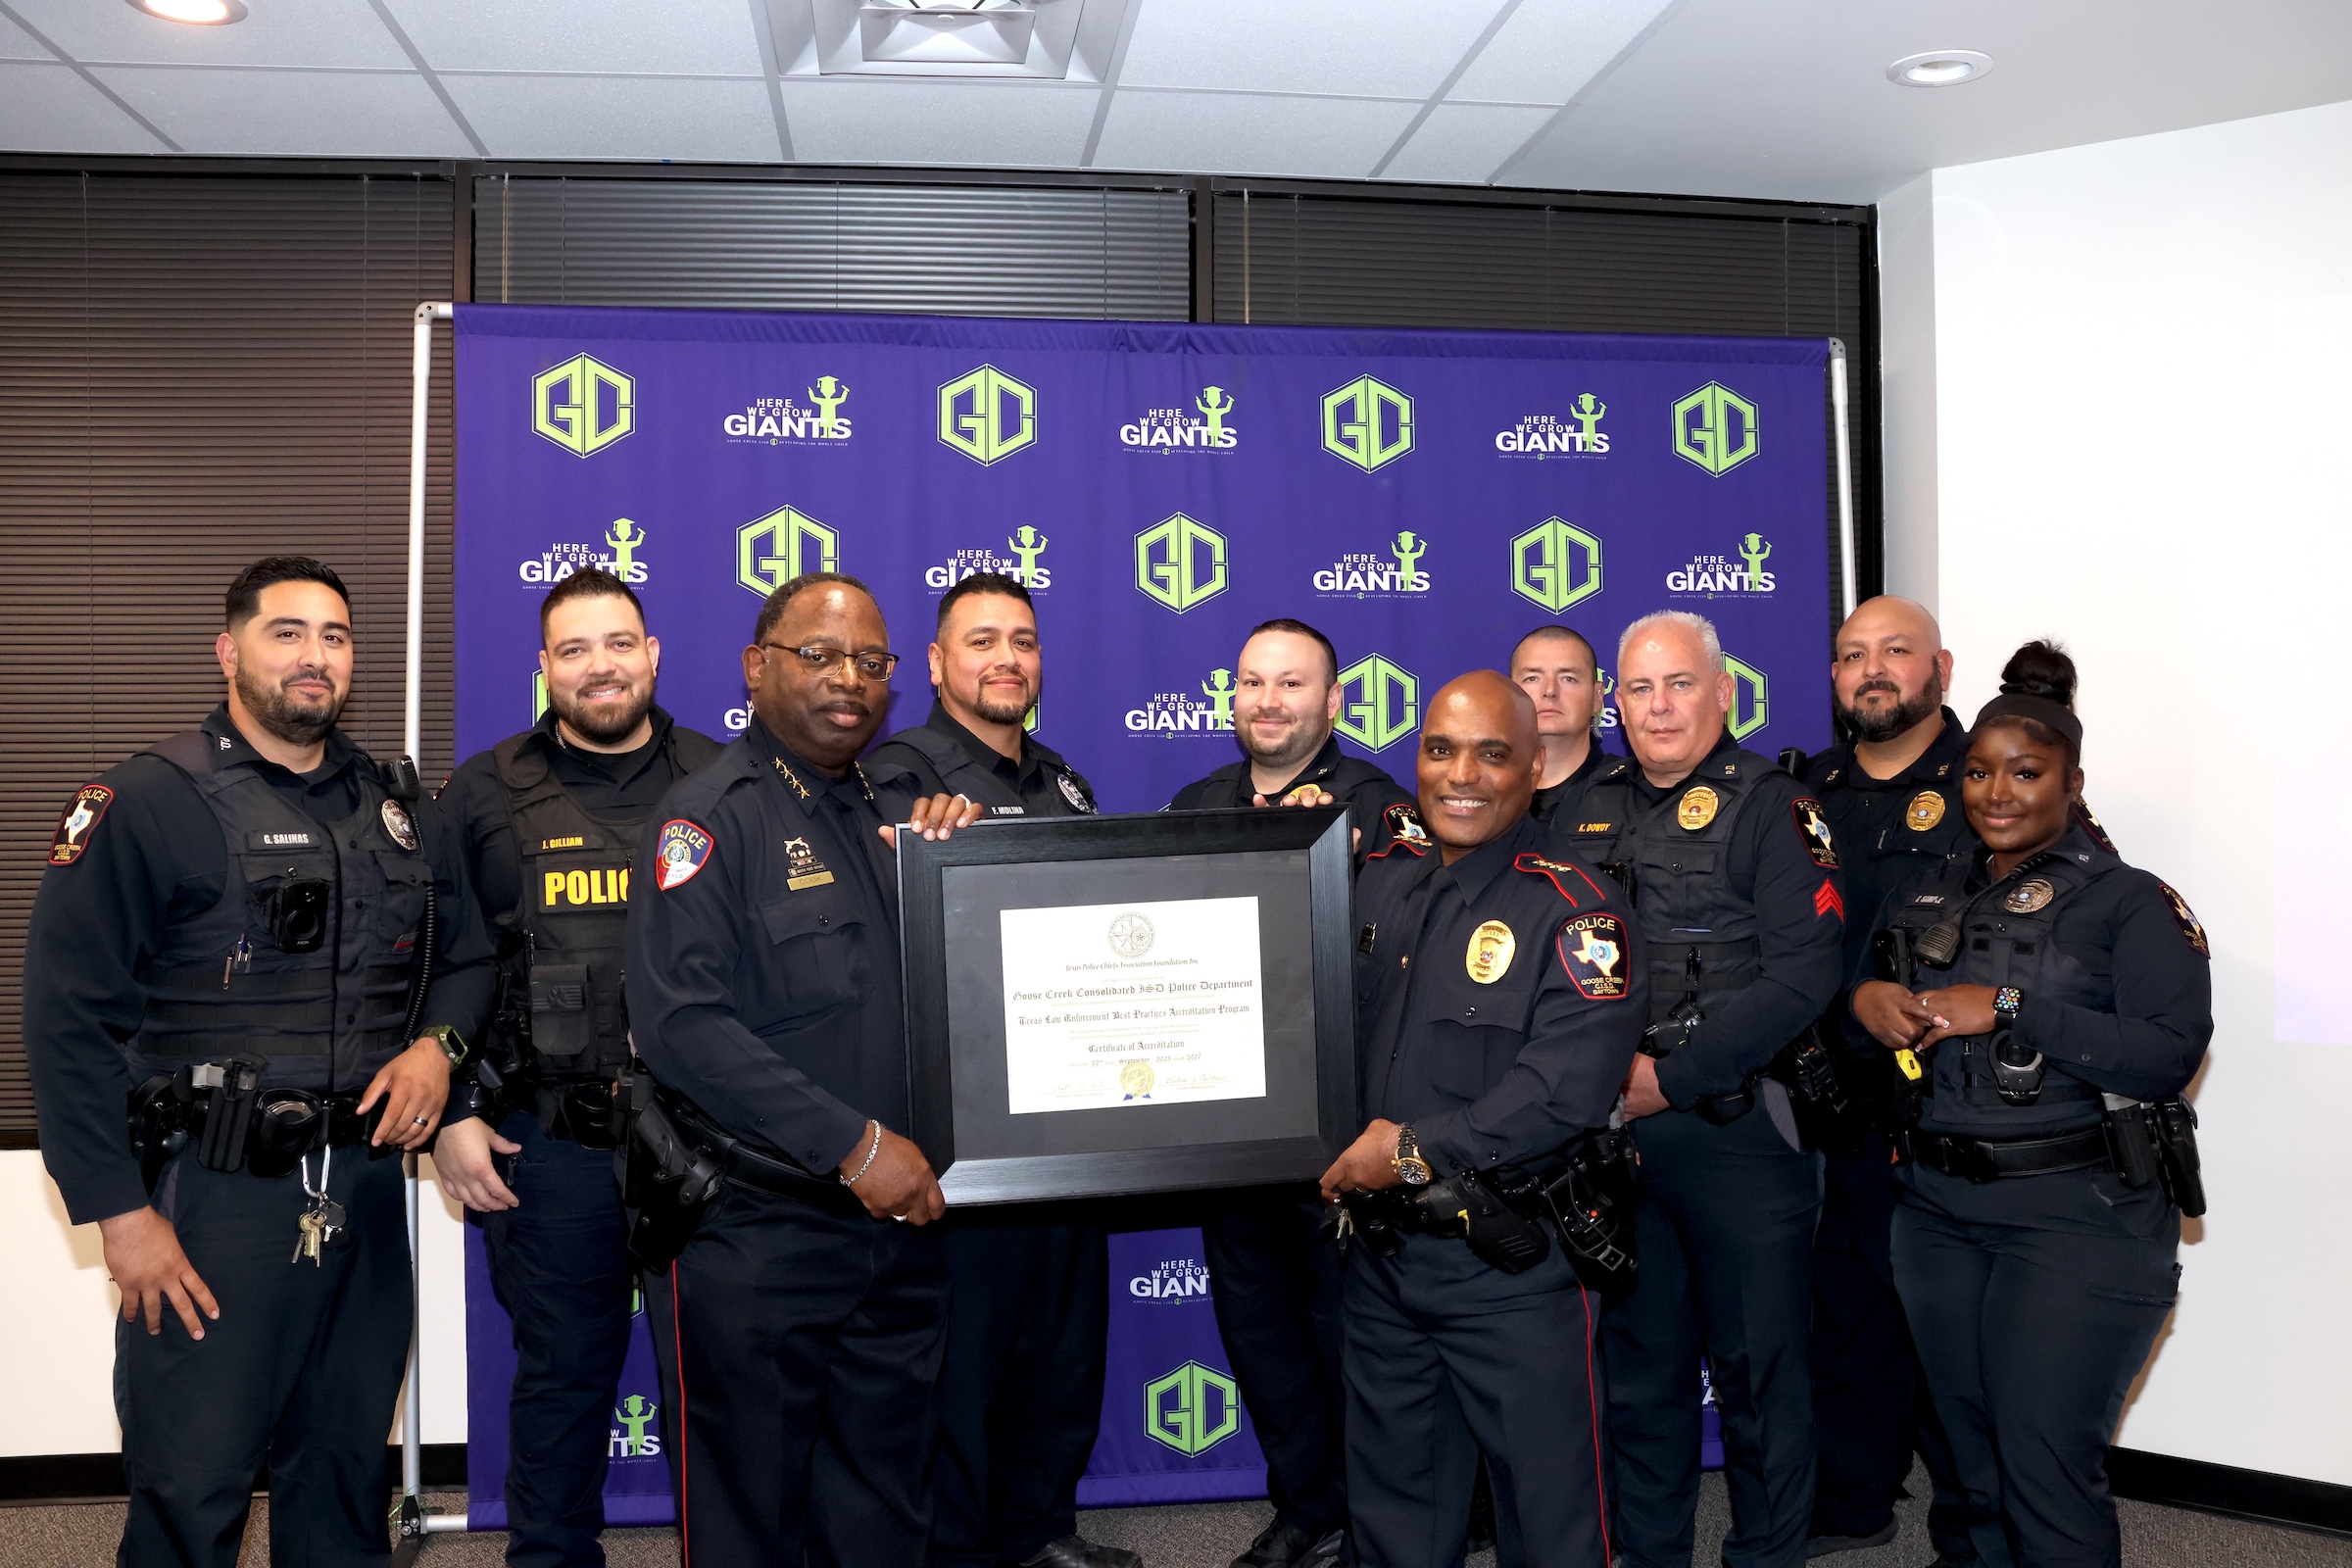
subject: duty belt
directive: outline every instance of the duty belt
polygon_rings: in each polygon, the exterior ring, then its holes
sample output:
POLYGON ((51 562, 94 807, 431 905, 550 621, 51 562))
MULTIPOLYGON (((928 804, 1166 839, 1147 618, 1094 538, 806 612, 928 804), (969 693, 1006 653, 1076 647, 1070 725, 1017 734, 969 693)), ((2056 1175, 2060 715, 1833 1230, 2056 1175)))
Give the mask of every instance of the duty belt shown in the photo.
POLYGON ((1948 1175, 1979 1183, 2091 1168, 2112 1168, 2113 1160, 2105 1128, 2095 1127, 2032 1139, 1990 1140, 1911 1129, 1907 1137, 1909 1158, 1948 1175))
POLYGON ((702 1151, 719 1163, 724 1181, 772 1195, 801 1200, 835 1212, 864 1214, 864 1204, 835 1178, 819 1175, 779 1152, 765 1150, 720 1129, 687 1100, 664 1093, 661 1096, 681 1131, 694 1140, 702 1151))

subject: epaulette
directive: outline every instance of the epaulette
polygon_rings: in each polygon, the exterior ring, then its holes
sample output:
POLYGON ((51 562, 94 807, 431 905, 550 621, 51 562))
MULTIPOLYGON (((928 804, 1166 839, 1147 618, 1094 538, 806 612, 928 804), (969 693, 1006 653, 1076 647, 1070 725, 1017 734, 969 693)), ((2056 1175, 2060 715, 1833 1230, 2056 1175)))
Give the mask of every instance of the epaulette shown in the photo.
POLYGON ((1620 758, 1614 760, 1599 772, 1593 776, 1592 783, 1598 783, 1612 781, 1624 775, 1632 764, 1632 758, 1620 758))
POLYGON ((1386 858, 1392 853, 1400 848, 1408 851, 1417 858, 1426 854, 1429 847, 1427 841, 1417 842, 1401 837, 1393 837, 1388 844, 1379 850, 1367 854, 1364 858, 1367 862, 1386 858))
POLYGON ((1582 899, 1565 878, 1572 877, 1596 900, 1605 902, 1606 896, 1581 867, 1572 863, 1555 861, 1533 852, 1523 852, 1513 858, 1514 868, 1525 873, 1545 877, 1573 907, 1582 907, 1582 899))

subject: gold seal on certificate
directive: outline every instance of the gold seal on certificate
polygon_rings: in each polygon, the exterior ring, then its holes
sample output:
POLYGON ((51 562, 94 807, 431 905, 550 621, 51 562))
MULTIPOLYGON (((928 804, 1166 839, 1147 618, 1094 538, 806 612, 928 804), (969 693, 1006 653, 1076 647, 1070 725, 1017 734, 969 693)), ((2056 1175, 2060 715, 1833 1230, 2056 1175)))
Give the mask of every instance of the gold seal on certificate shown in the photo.
POLYGON ((1245 897, 1002 910, 1006 1082, 1011 1115, 1151 1103, 1260 1099, 1266 1095, 1265 1037, 1261 988, 1258 900, 1245 897))

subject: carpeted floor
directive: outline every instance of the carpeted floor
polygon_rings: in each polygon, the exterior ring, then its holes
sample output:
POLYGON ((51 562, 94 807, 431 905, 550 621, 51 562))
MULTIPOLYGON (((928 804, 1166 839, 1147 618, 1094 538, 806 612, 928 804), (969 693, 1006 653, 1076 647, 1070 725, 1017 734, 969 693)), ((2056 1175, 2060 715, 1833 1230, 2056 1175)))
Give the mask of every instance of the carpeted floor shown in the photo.
MULTIPOLYGON (((2352 1568, 2352 1541, 2132 1502, 2121 1505, 2125 1562, 2132 1568, 2352 1568)), ((1081 1529, 1091 1538, 1140 1550, 1151 1568, 1224 1568, 1270 1517, 1262 1502, 1102 1510, 1082 1516, 1081 1529)), ((121 1503, 0 1508, 0 1568, 111 1568, 123 1515, 121 1503)), ((1902 1504, 1900 1536, 1887 1547, 1824 1560, 1838 1568, 1921 1568, 1934 1556, 1925 1533, 1925 1501, 1902 1504)), ((444 1535, 429 1539, 417 1568, 498 1568, 503 1562, 504 1535, 444 1535)), ((608 1532, 606 1543, 611 1568, 670 1568, 678 1561, 673 1534, 665 1529, 608 1532)), ((1709 1474, 1701 1493, 1694 1565, 1712 1565, 1729 1520, 1720 1477, 1709 1474)), ((257 1502, 239 1568, 267 1568, 266 1502, 257 1502)), ((463 1508, 462 1493, 428 1498, 435 1507, 463 1508)), ((1925 1476, 1915 1472, 1912 1491, 1925 1498, 1925 1476)), ((1492 1568, 1492 1556, 1472 1557, 1469 1568, 1492 1568)))

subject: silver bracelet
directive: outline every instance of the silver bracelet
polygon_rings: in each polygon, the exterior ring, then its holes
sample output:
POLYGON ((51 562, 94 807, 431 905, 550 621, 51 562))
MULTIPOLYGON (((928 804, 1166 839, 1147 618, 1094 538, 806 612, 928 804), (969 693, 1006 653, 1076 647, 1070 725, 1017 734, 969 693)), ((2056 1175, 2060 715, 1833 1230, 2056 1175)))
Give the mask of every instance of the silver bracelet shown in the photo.
POLYGON ((852 1187, 866 1174, 878 1152, 881 1130, 878 1120, 869 1120, 869 1125, 872 1129, 872 1138, 864 1160, 856 1174, 837 1177, 845 1187, 852 1187))

